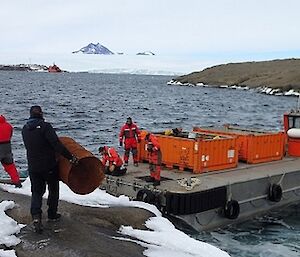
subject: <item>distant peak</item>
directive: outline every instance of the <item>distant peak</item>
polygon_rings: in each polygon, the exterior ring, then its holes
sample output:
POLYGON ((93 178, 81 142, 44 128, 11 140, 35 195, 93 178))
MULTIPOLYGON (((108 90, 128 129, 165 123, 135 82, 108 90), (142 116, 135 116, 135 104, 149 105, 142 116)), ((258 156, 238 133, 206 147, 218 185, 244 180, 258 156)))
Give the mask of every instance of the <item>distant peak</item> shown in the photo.
POLYGON ((87 46, 83 47, 80 49, 76 51, 71 52, 73 53, 77 53, 92 54, 109 55, 115 54, 114 53, 104 46, 99 43, 95 44, 93 43, 89 43, 87 46))
POLYGON ((135 55, 150 55, 154 56, 155 54, 153 52, 149 51, 143 51, 145 52, 140 52, 135 55))

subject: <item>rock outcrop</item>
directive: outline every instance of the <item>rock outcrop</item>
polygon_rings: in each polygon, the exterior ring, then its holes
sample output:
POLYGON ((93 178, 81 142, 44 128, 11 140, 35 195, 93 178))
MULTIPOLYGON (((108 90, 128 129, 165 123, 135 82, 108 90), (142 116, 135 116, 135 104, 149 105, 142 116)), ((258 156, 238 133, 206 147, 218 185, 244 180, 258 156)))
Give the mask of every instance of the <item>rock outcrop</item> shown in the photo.
POLYGON ((300 59, 286 59, 282 60, 278 60, 255 62, 235 63, 223 64, 204 69, 203 71, 195 72, 175 78, 172 80, 184 84, 190 84, 197 85, 198 84, 221 86, 221 85, 246 87, 251 88, 266 88, 279 89, 286 92, 290 90, 300 91, 300 59))
MULTIPOLYGON (((8 193, 0 190, 0 202, 4 200, 12 200, 16 203, 18 207, 11 210, 7 211, 8 215, 18 222, 26 225, 17 236, 23 241, 14 248, 18 257, 37 257, 41 256, 46 257, 75 257, 79 256, 100 257, 112 256, 119 257, 143 257, 144 248, 134 242, 123 240, 118 240, 117 237, 126 237, 117 233, 121 225, 129 225, 135 228, 145 229, 144 223, 152 214, 145 210, 136 208, 117 207, 109 208, 95 208, 82 206, 60 201, 59 206, 59 210, 62 214, 62 219, 58 222, 47 222, 45 217, 43 217, 44 230, 42 234, 38 234, 33 231, 29 209, 30 207, 30 197, 28 196, 8 193)), ((45 199, 43 205, 46 213, 46 201, 45 199)))

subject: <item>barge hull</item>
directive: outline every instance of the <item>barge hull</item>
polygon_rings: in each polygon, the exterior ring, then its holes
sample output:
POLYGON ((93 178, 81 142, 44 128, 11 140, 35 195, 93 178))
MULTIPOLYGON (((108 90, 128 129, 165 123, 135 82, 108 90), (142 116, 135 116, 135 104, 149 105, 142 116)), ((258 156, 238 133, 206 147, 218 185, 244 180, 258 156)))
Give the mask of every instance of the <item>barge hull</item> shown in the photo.
POLYGON ((126 195, 133 199, 139 200, 155 204, 166 216, 188 227, 198 231, 209 230, 244 221, 267 212, 273 209, 280 208, 286 205, 300 201, 300 158, 285 158, 282 160, 259 164, 248 164, 240 163, 238 168, 221 171, 198 174, 194 174, 189 171, 179 171, 175 169, 163 169, 161 174, 162 178, 160 186, 154 187, 151 183, 147 183, 145 179, 149 174, 148 165, 143 163, 137 167, 129 166, 127 175, 120 177, 107 176, 101 188, 116 196, 122 195, 126 195))

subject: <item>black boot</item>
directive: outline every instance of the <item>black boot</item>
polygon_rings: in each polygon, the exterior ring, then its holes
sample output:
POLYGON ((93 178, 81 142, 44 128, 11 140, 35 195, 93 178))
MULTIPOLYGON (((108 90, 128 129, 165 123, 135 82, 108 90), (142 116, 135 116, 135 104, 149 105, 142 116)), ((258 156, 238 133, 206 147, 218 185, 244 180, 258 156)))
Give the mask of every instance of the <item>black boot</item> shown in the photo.
POLYGON ((48 215, 48 221, 52 222, 59 221, 61 217, 61 214, 59 213, 57 213, 53 215, 48 215))
POLYGON ((22 188, 22 185, 20 181, 19 183, 15 184, 15 188, 22 188))
POLYGON ((160 180, 156 180, 153 182, 153 186, 157 186, 160 185, 160 180))
POLYGON ((41 234, 43 230, 42 220, 41 219, 41 215, 39 214, 37 215, 33 215, 33 223, 34 231, 37 233, 41 234))
POLYGON ((156 180, 154 178, 150 176, 151 177, 146 177, 145 181, 148 182, 153 182, 156 180))

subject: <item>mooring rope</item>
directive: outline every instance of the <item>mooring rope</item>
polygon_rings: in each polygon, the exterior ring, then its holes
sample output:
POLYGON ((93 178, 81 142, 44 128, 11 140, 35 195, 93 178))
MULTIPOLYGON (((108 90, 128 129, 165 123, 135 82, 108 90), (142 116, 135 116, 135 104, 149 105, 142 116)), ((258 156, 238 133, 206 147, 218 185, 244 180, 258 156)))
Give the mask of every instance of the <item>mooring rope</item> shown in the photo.
POLYGON ((186 190, 189 191, 191 190, 196 186, 200 185, 202 182, 200 179, 196 178, 184 178, 182 179, 181 179, 177 181, 180 186, 185 187, 186 190))

